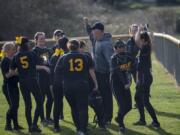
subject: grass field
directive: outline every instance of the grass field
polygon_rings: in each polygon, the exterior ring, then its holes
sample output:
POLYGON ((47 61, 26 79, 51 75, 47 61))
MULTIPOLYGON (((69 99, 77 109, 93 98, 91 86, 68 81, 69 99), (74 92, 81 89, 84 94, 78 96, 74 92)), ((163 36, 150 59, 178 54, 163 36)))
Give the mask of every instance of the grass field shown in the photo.
MULTIPOLYGON (((161 128, 159 129, 155 129, 147 125, 147 126, 143 127, 133 126, 132 123, 136 121, 138 119, 138 115, 137 110, 133 109, 127 116, 125 120, 125 122, 127 129, 127 135, 180 135, 180 90, 175 85, 175 83, 171 77, 155 59, 153 59, 153 68, 154 82, 152 86, 152 90, 151 95, 152 96, 151 100, 156 110, 158 117, 159 120, 161 124, 161 128)), ((1 90, 0 92, 0 135, 25 135, 29 134, 27 131, 27 125, 24 114, 24 104, 22 98, 22 96, 20 100, 19 117, 19 121, 21 125, 23 125, 26 129, 20 132, 8 132, 4 131, 5 119, 5 115, 7 108, 7 103, 1 90)), ((64 112, 65 116, 65 121, 61 122, 62 132, 57 134, 64 135, 74 135, 75 133, 75 128, 72 121, 70 113, 70 109, 67 103, 65 102, 64 112)), ((107 131, 101 131, 101 130, 97 128, 93 129, 93 124, 91 123, 94 115, 94 114, 91 109, 89 112, 90 131, 89 134, 92 135, 117 135, 118 133, 118 127, 116 123, 115 123, 113 118, 112 124, 109 126, 107 131)), ((43 130, 42 135, 53 135, 52 126, 48 126, 50 127, 44 127, 43 130)), ((114 103, 114 116, 116 116, 117 110, 117 105, 115 101, 114 103)), ((150 124, 151 120, 148 114, 146 114, 147 123, 150 124)), ((134 96, 134 85, 132 85, 132 96, 134 96)), ((2 82, 2 78, 0 82, 1 84, 2 82)))

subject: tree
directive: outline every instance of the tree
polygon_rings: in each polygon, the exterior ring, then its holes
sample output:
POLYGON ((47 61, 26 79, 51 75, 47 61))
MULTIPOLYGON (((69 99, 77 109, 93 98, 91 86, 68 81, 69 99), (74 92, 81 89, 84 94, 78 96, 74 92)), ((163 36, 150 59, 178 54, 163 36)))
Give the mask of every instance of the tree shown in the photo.
POLYGON ((52 32, 53 30, 58 28, 64 24, 60 23, 62 24, 58 23, 63 21, 60 21, 64 19, 69 20, 67 19, 72 20, 74 16, 72 15, 76 13, 76 12, 74 8, 72 7, 75 7, 73 0, 42 0, 38 0, 34 1, 30 0, 16 0, 18 1, 12 0, 4 0, 6 1, 1 1, 0 8, 0 28, 1 32, 0 33, 0 37, 4 40, 13 40, 16 35, 25 35, 31 38, 33 38, 34 33, 38 31, 45 31, 50 38, 52 36, 52 32))

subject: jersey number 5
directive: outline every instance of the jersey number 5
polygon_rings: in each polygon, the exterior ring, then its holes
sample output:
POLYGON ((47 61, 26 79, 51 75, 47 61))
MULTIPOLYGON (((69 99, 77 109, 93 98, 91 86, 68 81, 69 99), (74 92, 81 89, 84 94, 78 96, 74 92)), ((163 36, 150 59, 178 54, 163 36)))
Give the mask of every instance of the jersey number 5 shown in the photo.
POLYGON ((83 60, 79 58, 75 59, 71 59, 69 60, 70 66, 70 70, 71 72, 78 71, 79 72, 83 70, 83 60))
POLYGON ((21 64, 23 69, 27 69, 29 66, 29 65, 28 61, 27 56, 24 56, 20 57, 20 62, 21 64))

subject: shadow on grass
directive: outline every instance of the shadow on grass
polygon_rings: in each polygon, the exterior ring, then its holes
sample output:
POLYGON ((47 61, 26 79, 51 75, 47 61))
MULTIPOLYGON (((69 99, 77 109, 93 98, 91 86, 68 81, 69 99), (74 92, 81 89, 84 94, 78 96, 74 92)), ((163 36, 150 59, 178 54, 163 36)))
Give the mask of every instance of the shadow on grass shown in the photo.
POLYGON ((107 129, 102 129, 97 126, 96 127, 94 123, 89 123, 88 126, 88 134, 91 135, 112 135, 112 133, 109 133, 111 132, 107 129))
POLYGON ((155 128, 151 126, 148 126, 146 127, 153 131, 158 133, 160 135, 174 135, 172 133, 168 133, 168 132, 161 128, 155 128))
POLYGON ((107 128, 106 130, 98 128, 92 128, 88 131, 89 135, 114 135, 111 133, 110 132, 107 128))
MULTIPOLYGON (((126 126, 126 135, 144 135, 146 134, 135 131, 131 129, 128 129, 126 126)), ((108 126, 108 128, 117 132, 119 131, 119 126, 112 123, 112 124, 108 126)), ((163 133, 163 135, 164 135, 164 134, 163 133)))
POLYGON ((110 129, 112 130, 117 131, 119 130, 119 126, 113 123, 111 123, 111 124, 106 127, 110 129))
MULTIPOLYGON (((61 126, 61 131, 58 133, 51 133, 53 134, 66 135, 74 135, 75 133, 75 131, 70 128, 65 126, 61 126)), ((50 131, 54 132, 54 128, 52 127, 47 127, 50 131)))
MULTIPOLYGON (((131 129, 126 128, 126 135, 146 135, 146 134, 139 132, 135 131, 131 129)), ((164 135, 166 134, 161 134, 164 135)))
POLYGON ((13 133, 19 135, 47 135, 44 133, 30 133, 26 130, 23 131, 25 132, 21 131, 15 131, 11 133, 13 133))
MULTIPOLYGON (((90 125, 88 127, 88 134, 91 135, 97 135, 98 132, 98 135, 113 135, 107 130, 103 130, 98 128, 94 128, 92 127, 94 126, 90 125)), ((61 132, 60 133, 56 133, 56 134, 63 135, 73 135, 77 132, 75 131, 70 128, 65 126, 61 126, 61 132)), ((47 127, 49 130, 53 132, 53 127, 47 127)))
POLYGON ((180 119, 180 114, 171 113, 167 112, 161 112, 156 110, 156 112, 158 115, 171 118, 180 119))
MULTIPOLYGON (((99 126, 95 126, 95 124, 91 122, 89 122, 88 125, 88 127, 87 127, 89 135, 97 135, 98 132, 98 135, 112 135, 108 130, 104 130, 97 127, 99 126)), ((73 122, 65 120, 63 120, 64 123, 69 124, 73 126, 74 126, 73 122)), ((64 128, 63 126, 62 129, 64 128)))
POLYGON ((64 120, 61 122, 72 125, 74 126, 74 123, 70 121, 64 120))

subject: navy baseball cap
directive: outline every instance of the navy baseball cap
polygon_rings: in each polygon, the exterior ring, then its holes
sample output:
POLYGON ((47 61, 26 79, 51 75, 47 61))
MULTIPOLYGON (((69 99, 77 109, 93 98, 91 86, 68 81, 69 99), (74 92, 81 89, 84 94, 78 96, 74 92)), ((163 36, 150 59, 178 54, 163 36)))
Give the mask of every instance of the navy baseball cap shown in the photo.
POLYGON ((15 41, 16 45, 23 45, 29 43, 29 39, 27 37, 23 36, 17 36, 15 41))
POLYGON ((101 22, 97 22, 92 26, 92 30, 98 29, 99 30, 104 31, 104 26, 101 22))
POLYGON ((63 36, 64 34, 63 30, 58 29, 54 31, 53 35, 56 36, 63 36))
POLYGON ((114 46, 113 44, 114 48, 121 48, 126 46, 126 43, 123 41, 119 39, 116 41, 115 40, 114 46))

